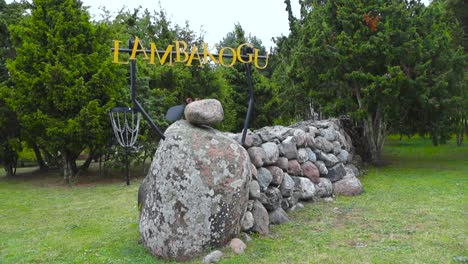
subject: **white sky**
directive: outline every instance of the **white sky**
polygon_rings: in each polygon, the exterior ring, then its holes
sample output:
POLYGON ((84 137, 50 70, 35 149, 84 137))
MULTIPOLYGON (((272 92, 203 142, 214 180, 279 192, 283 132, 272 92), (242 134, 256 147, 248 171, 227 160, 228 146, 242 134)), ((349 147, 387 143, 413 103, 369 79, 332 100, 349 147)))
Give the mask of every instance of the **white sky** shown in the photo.
MULTIPOLYGON (((289 34, 289 28, 286 7, 283 0, 137 0, 82 0, 85 6, 89 6, 91 15, 94 16, 100 13, 99 7, 103 6, 114 14, 124 6, 131 10, 140 6, 144 9, 160 11, 160 5, 166 12, 171 22, 184 26, 186 21, 189 21, 190 28, 199 34, 202 28, 205 33, 204 40, 211 46, 219 42, 225 37, 227 33, 233 31, 235 23, 240 23, 247 35, 251 34, 261 39, 267 50, 274 45, 271 38, 289 34)), ((299 17, 299 7, 298 0, 291 0, 294 16, 299 17)), ((427 5, 430 0, 422 0, 427 5)), ((14 0, 7 0, 7 4, 14 0)))
MULTIPOLYGON (((220 41, 225 37, 227 33, 234 30, 234 25, 239 22, 248 36, 249 33, 261 39, 263 44, 268 49, 274 45, 271 39, 282 35, 288 35, 289 29, 287 13, 285 10, 286 6, 283 0, 141 0, 137 1, 133 0, 82 0, 85 6, 90 6, 90 14, 99 14, 99 7, 104 6, 110 11, 115 12, 125 6, 132 10, 140 5, 144 9, 160 11, 159 4, 165 10, 168 17, 171 22, 184 26, 188 19, 190 28, 199 34, 202 28, 205 33, 204 40, 211 46, 220 41)), ((297 0, 291 0, 295 14, 296 16, 299 12, 299 5, 297 0)))

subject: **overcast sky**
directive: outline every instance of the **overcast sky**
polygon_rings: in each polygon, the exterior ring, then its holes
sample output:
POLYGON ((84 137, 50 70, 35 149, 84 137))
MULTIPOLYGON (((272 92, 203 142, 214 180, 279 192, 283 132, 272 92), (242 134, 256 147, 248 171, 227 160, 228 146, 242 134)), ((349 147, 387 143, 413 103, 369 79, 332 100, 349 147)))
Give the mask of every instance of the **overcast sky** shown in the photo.
MULTIPOLYGON (((125 0, 82 0, 85 6, 90 6, 90 10, 91 14, 99 14, 99 7, 103 5, 107 9, 114 12, 125 6, 131 10, 140 6, 151 11, 155 10, 159 11, 159 4, 165 10, 171 22, 176 23, 182 26, 188 21, 191 29, 199 33, 201 26, 205 34, 205 40, 210 46, 220 41, 225 37, 227 33, 234 30, 234 25, 239 22, 248 36, 249 33, 260 38, 267 49, 274 45, 270 38, 283 35, 287 35, 289 30, 287 14, 285 7, 284 0, 192 0, 125 0)), ((291 0, 296 15, 299 11, 299 6, 298 1, 291 0)))
MULTIPOLYGON (((124 6, 131 10, 140 6, 144 9, 146 8, 151 11, 155 10, 159 11, 161 6, 166 12, 171 22, 176 23, 182 26, 185 25, 185 21, 189 21, 190 28, 199 34, 202 28, 205 33, 205 41, 211 46, 219 42, 229 32, 233 31, 235 23, 240 23, 247 35, 251 34, 261 39, 267 50, 274 45, 271 39, 282 35, 288 35, 289 29, 287 15, 285 8, 284 0, 82 0, 85 6, 89 6, 91 15, 95 16, 99 15, 100 11, 99 7, 103 6, 114 14, 124 6)), ((291 0, 294 15, 298 17, 299 9, 298 0, 291 0)), ((429 0, 422 1, 427 4, 429 0)), ((7 0, 8 3, 14 0, 7 0)))

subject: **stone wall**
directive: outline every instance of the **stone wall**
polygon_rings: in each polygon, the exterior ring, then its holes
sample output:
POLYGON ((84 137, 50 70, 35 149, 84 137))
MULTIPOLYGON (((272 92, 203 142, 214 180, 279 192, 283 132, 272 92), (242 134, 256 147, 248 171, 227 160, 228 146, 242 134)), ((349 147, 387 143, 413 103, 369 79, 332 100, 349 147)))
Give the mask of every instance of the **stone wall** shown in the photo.
MULTIPOLYGON (((209 248, 217 248, 225 245, 231 240, 230 245, 234 252, 242 252, 245 246, 237 237, 243 232, 255 232, 268 235, 270 225, 289 222, 287 212, 303 206, 301 202, 308 201, 333 200, 336 194, 345 195, 356 195, 364 191, 358 177, 360 172, 353 164, 354 159, 352 142, 336 119, 317 122, 302 122, 289 127, 279 126, 267 127, 248 133, 245 142, 241 146, 241 134, 223 133, 209 127, 223 120, 224 116, 221 105, 218 100, 208 99, 191 103, 185 109, 185 120, 178 120, 165 131, 166 139, 161 141, 153 159, 150 171, 140 186, 138 202, 141 209, 139 227, 143 245, 155 256, 183 261, 191 259, 209 248)), ((220 252, 213 252, 214 256, 218 259, 220 252)))
MULTIPOLYGON (((350 138, 341 127, 338 119, 331 119, 317 122, 308 121, 299 123, 289 127, 279 126, 267 127, 248 133, 244 145, 248 152, 251 160, 252 180, 249 184, 249 200, 246 212, 241 222, 242 230, 246 232, 252 231, 262 234, 269 234, 269 224, 281 224, 289 221, 287 212, 303 206, 300 202, 305 201, 333 200, 335 194, 344 195, 357 195, 364 191, 358 177, 360 172, 353 163, 353 146, 350 138)), ((229 133, 227 135, 240 143, 242 135, 229 133)))

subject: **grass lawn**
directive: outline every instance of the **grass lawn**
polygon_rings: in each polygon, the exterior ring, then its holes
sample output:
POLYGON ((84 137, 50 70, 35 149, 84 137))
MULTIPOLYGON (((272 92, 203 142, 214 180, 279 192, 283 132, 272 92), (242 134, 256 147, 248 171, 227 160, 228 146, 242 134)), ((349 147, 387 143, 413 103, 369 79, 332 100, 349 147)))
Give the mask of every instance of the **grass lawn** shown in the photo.
MULTIPOLYGON (((433 147, 429 140, 415 139, 400 141, 390 137, 386 146, 384 155, 388 165, 376 168, 371 167, 361 179, 366 192, 358 197, 338 197, 335 202, 306 204, 305 208, 290 214, 290 223, 272 227, 271 235, 264 237, 254 236, 244 255, 236 256, 226 250, 222 263, 468 263, 468 145, 457 147, 453 141, 443 146, 433 147)), ((80 179, 77 186, 68 187, 61 184, 61 179, 53 173, 42 175, 25 173, 10 179, 0 176, 0 263, 167 263, 151 257, 138 242, 138 224, 136 197, 139 181, 134 180, 128 188, 122 180, 93 181, 80 179)), ((194 262, 200 262, 201 257, 194 262)))

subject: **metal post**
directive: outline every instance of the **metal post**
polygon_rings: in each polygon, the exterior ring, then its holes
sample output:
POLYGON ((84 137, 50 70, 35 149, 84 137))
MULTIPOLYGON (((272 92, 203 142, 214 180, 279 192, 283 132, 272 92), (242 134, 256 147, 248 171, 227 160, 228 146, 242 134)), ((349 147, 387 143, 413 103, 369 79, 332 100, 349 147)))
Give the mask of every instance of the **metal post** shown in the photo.
POLYGON ((128 147, 125 147, 125 155, 126 171, 126 184, 129 185, 130 185, 129 174, 129 168, 128 153, 128 147))

